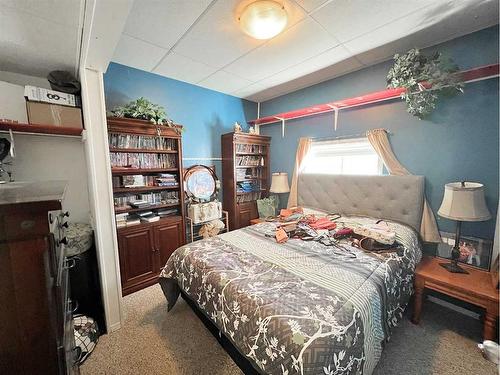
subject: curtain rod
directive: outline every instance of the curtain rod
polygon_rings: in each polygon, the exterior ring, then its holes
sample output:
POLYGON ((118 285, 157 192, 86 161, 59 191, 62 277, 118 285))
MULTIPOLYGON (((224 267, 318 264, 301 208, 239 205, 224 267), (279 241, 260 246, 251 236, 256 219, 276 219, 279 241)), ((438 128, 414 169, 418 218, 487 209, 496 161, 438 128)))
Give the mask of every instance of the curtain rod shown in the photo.
MULTIPOLYGON (((367 131, 365 132, 356 134, 352 134, 343 136, 338 136, 320 137, 316 137, 310 139, 314 142, 322 141, 337 140, 346 139, 357 138, 366 137, 366 135, 367 131)), ((393 135, 393 134, 390 130, 386 129, 381 129, 384 130, 389 135, 393 135)), ((376 130, 374 129, 369 129, 372 130, 376 130)))

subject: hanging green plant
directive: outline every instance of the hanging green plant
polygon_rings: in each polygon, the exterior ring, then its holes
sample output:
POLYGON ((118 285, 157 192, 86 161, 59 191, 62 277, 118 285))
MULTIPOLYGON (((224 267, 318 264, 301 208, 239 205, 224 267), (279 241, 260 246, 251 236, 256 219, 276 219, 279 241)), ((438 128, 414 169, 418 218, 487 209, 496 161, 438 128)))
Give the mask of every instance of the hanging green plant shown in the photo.
POLYGON ((138 99, 130 102, 125 105, 118 107, 111 111, 111 115, 118 117, 122 117, 146 120, 150 121, 155 124, 162 125, 164 124, 170 126, 172 122, 166 118, 166 113, 164 107, 153 103, 143 97, 138 99))
POLYGON ((422 119, 431 113, 436 107, 436 103, 440 96, 451 96, 463 92, 464 86, 455 73, 458 71, 458 66, 449 58, 445 58, 438 52, 430 56, 422 55, 418 49, 413 49, 402 55, 396 54, 394 57, 394 65, 389 71, 387 77, 388 88, 397 88, 404 87, 407 91, 401 96, 407 104, 407 111, 420 119, 422 119), (427 89, 422 85, 423 81, 431 86, 427 89))

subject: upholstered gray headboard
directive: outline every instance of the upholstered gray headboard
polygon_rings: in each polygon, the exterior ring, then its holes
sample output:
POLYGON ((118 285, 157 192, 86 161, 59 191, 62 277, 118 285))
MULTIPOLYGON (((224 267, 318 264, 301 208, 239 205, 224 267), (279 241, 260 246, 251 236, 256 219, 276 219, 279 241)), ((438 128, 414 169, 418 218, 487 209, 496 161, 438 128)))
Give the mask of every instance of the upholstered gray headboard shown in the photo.
POLYGON ((310 174, 300 174, 298 182, 298 202, 299 206, 314 208, 347 215, 362 215, 399 221, 409 225, 419 232, 421 222, 424 194, 424 176, 364 176, 342 175, 310 174))

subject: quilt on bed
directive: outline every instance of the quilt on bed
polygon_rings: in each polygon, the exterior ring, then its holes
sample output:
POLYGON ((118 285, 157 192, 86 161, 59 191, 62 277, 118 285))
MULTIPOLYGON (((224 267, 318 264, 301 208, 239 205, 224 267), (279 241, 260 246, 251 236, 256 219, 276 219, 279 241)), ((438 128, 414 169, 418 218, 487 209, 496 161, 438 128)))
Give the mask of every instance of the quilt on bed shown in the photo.
MULTIPOLYGON (((371 254, 349 246, 350 253, 315 242, 291 240, 284 244, 277 244, 274 239, 264 235, 274 233, 275 226, 271 223, 263 223, 183 246, 173 253, 160 275, 160 283, 167 299, 169 310, 173 307, 181 288, 233 343, 236 348, 262 373, 286 375, 299 374, 371 374, 380 356, 384 341, 389 338, 391 330, 399 321, 412 293, 414 268, 421 258, 420 242, 415 231, 405 225, 388 222, 397 234, 397 241, 402 244, 402 251, 380 255, 371 254)), ((368 218, 342 218, 344 222, 361 224, 376 221, 368 218)))

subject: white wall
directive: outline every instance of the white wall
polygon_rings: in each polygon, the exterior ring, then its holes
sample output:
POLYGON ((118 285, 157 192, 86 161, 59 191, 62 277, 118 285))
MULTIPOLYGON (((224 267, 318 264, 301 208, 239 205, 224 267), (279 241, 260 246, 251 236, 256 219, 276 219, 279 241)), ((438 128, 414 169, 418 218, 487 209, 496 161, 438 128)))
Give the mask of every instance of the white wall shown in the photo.
MULTIPOLYGON (((65 204, 65 208, 70 211, 70 219, 74 222, 89 222, 89 206, 86 163, 83 144, 80 137, 68 137, 15 134, 14 139, 16 155, 11 168, 16 181, 64 180, 68 181, 65 204)), ((17 85, 0 80, 0 118, 6 118, 26 123, 27 119, 24 95, 24 89, 22 85, 29 84, 39 85, 44 82, 42 78, 26 76, 18 74, 9 74, 5 72, 0 72, 0 77, 18 83, 17 85)), ((0 137, 9 136, 4 133, 0 137)))

